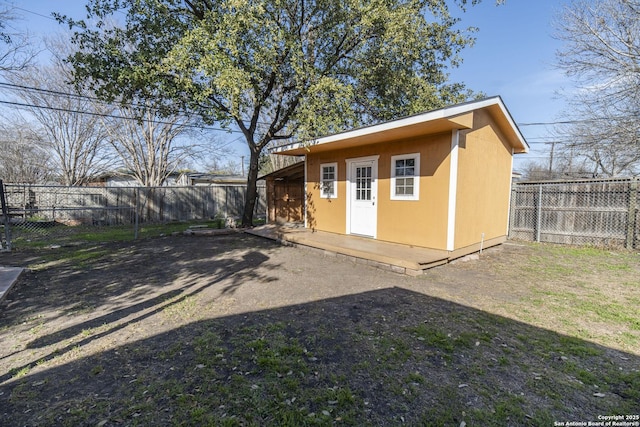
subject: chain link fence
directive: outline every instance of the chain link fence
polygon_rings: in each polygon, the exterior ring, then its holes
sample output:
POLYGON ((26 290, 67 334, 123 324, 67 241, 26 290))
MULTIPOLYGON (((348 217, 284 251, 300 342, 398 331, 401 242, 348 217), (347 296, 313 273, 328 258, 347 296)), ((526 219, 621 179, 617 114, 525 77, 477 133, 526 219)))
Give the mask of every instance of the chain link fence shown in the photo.
POLYGON ((553 182, 530 182, 513 184, 511 202, 509 238, 530 241, 580 245, 623 247, 631 249, 640 247, 640 225, 638 183, 638 179, 608 179, 600 180, 553 182))
MULTIPOLYGON (((0 200, 2 204, 2 219, 0 223, 0 250, 6 250, 35 242, 54 244, 67 237, 81 232, 95 232, 102 229, 115 229, 134 239, 141 227, 150 224, 163 224, 179 222, 221 220, 221 227, 241 217, 247 188, 242 185, 193 186, 187 187, 75 187, 5 184, 0 181, 0 200)), ((517 183, 512 186, 509 237, 518 240, 567 244, 640 248, 640 205, 639 182, 636 178, 582 181, 517 183)), ((259 186, 255 217, 263 219, 266 214, 266 191, 264 186, 259 186)))
MULTIPOLYGON (((106 228, 117 229, 133 238, 137 237, 140 227, 150 224, 218 220, 222 226, 229 226, 242 216, 247 186, 237 184, 204 186, 174 187, 74 187, 35 185, 6 184, 1 186, 4 199, 3 206, 5 210, 3 225, 5 232, 3 248, 7 249, 35 241, 49 242, 54 245, 59 239, 82 232, 94 232, 106 228)), ((254 217, 263 218, 266 213, 266 196, 264 186, 259 186, 254 217)))

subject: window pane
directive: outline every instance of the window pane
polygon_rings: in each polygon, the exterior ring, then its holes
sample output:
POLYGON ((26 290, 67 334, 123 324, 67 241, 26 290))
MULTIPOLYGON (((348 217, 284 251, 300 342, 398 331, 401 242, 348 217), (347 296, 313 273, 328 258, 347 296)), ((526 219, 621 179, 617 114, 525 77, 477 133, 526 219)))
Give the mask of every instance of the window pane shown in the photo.
POLYGON ((325 165, 321 167, 320 190, 321 196, 326 198, 335 197, 335 191, 336 171, 337 169, 335 165, 325 165))
POLYGON ((394 173, 392 186, 393 192, 392 196, 399 196, 402 198, 412 199, 416 194, 415 180, 419 172, 416 168, 419 161, 419 157, 408 157, 401 159, 395 159, 393 162, 393 173, 394 173))
POLYGON ((333 182, 331 181, 327 181, 329 182, 325 182, 325 191, 327 195, 329 195, 333 194, 333 182))
POLYGON ((324 167, 323 168, 323 180, 334 180, 335 178, 335 168, 332 166, 326 166, 324 167))

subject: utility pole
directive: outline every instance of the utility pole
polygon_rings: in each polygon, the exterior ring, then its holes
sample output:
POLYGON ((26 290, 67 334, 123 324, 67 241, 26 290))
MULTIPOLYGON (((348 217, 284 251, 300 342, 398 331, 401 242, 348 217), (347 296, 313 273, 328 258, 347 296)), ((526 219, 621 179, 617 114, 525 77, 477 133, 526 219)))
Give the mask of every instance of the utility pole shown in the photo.
POLYGON ((245 156, 241 156, 241 167, 242 175, 244 178, 245 174, 244 165, 244 160, 245 156))
POLYGON ((549 161, 549 167, 548 172, 549 178, 552 178, 553 170, 553 159, 554 155, 555 141, 553 141, 549 144, 551 144, 550 154, 549 161))

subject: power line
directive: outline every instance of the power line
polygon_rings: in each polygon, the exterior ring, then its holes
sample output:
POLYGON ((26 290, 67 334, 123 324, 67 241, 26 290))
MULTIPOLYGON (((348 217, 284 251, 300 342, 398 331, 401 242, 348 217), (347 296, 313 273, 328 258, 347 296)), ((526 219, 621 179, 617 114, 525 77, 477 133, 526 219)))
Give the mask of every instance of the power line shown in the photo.
MULTIPOLYGON (((57 21, 57 19, 51 16, 46 15, 30 10, 20 7, 16 6, 12 6, 13 9, 20 10, 24 12, 44 18, 58 22, 57 21)), ((115 12, 125 15, 127 15, 121 10, 116 10, 115 12)), ((56 13, 52 11, 51 13, 56 13)))
POLYGON ((542 126, 559 125, 572 124, 587 123, 603 121, 609 121, 619 119, 634 119, 637 117, 633 115, 628 115, 624 116, 597 117, 585 119, 567 120, 556 121, 552 122, 542 122, 520 123, 516 124, 521 127, 532 126, 542 126))
MULTIPOLYGON (((0 82, 0 86, 4 86, 13 90, 24 90, 54 95, 87 100, 101 103, 108 106, 113 107, 113 104, 97 97, 84 94, 64 92, 55 90, 15 84, 14 83, 0 82)), ((120 103, 120 105, 135 108, 144 107, 144 105, 139 103, 120 103)), ((177 112, 187 115, 187 113, 179 110, 177 112)))
MULTIPOLYGON (((5 82, 0 82, 0 86, 4 86, 11 89, 19 89, 40 92, 55 95, 72 97, 100 102, 110 106, 111 104, 98 97, 82 94, 78 94, 29 86, 5 82)), ((516 123, 516 125, 520 127, 537 126, 549 126, 567 124, 589 123, 596 121, 609 121, 617 119, 635 118, 635 116, 628 115, 630 116, 621 116, 599 117, 586 119, 566 120, 547 122, 516 123)), ((122 105, 135 107, 140 106, 140 104, 132 103, 127 103, 122 105)), ((270 125, 270 123, 264 122, 259 122, 259 124, 266 125, 270 125)), ((183 111, 178 111, 184 114, 187 114, 183 111)))
POLYGON ((55 21, 56 21, 56 19, 50 16, 45 15, 29 10, 17 6, 13 6, 13 8, 19 10, 48 19, 55 21))
MULTIPOLYGON (((57 96, 61 96, 98 102, 111 108, 114 105, 97 97, 84 94, 66 92, 5 82, 0 82, 0 87, 4 87, 11 90, 21 90, 37 92, 57 96)), ((630 118, 633 116, 613 116, 609 117, 593 118, 589 119, 546 122, 518 123, 517 125, 521 127, 530 126, 548 126, 564 124, 569 124, 586 123, 605 120, 610 121, 615 119, 630 118)), ((28 104, 12 103, 8 101, 0 101, 1 103, 32 108, 50 109, 64 112, 96 115, 106 117, 122 119, 131 119, 126 117, 81 111, 71 110, 54 107, 48 107, 28 104)), ((526 138, 529 144, 538 144, 571 143, 575 140, 561 138, 548 137, 536 137, 526 138)), ((242 133, 241 131, 196 125, 184 125, 187 126, 204 130, 225 131, 236 133, 242 133)), ((120 105, 137 108, 145 105, 134 103, 124 103, 120 105)), ((258 122, 258 124, 265 125, 270 125, 270 123, 262 122, 258 122)), ((184 111, 178 110, 178 113, 189 115, 184 111)), ((160 125, 169 123, 160 121, 160 125)), ((581 135, 573 135, 578 139, 581 135)), ((586 137, 591 135, 582 135, 586 137)))
MULTIPOLYGON (((53 90, 29 86, 21 85, 5 82, 0 82, 0 86, 4 86, 13 90, 24 90, 44 93, 59 96, 63 96, 80 99, 84 99, 101 103, 114 108, 114 105, 100 98, 83 94, 77 94, 53 90)), ((144 104, 136 103, 121 103, 118 105, 135 108, 145 107, 144 104)), ((183 114, 189 116, 188 112, 178 109, 177 113, 183 114)), ((262 122, 257 122, 257 124, 268 126, 272 123, 262 122)), ((227 129, 222 129, 202 127, 204 129, 223 130, 227 129)), ((241 131, 232 131, 236 133, 241 131)))
POLYGON ((47 89, 21 85, 15 84, 14 83, 0 82, 0 86, 4 86, 13 89, 20 89, 25 90, 45 93, 50 94, 84 99, 106 103, 106 102, 96 97, 86 95, 82 94, 76 94, 47 89))
MULTIPOLYGON (((50 106, 43 106, 31 104, 0 100, 0 104, 29 108, 45 109, 75 114, 81 114, 99 117, 112 118, 123 120, 148 121, 148 120, 141 119, 130 117, 126 117, 103 113, 91 112, 68 109, 50 106)), ((219 128, 190 124, 182 124, 182 126, 205 130, 211 130, 235 133, 243 133, 237 130, 219 128)), ((171 122, 161 121, 157 121, 154 123, 171 125, 171 122)))

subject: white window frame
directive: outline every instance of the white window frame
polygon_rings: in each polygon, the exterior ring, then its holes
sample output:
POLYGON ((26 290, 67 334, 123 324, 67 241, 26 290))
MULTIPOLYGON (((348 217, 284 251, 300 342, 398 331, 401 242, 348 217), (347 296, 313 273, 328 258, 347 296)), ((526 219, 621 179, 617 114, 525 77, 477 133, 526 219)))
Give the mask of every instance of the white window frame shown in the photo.
POLYGON ((337 179, 338 175, 338 170, 337 161, 332 163, 324 163, 320 165, 320 180, 319 178, 320 186, 320 197, 324 199, 332 199, 338 197, 337 179), (327 167, 334 167, 334 178, 332 182, 333 192, 330 194, 325 193, 324 188, 324 169, 327 167))
MULTIPOLYGON (((420 166, 420 153, 409 153, 411 154, 406 154, 391 156, 391 168, 390 199, 393 200, 411 200, 415 201, 419 200, 420 166), (414 159, 414 175, 413 188, 414 190, 412 195, 408 195, 404 194, 400 195, 396 194, 396 160, 414 159)), ((411 176, 405 176, 401 178, 406 178, 411 176)))

